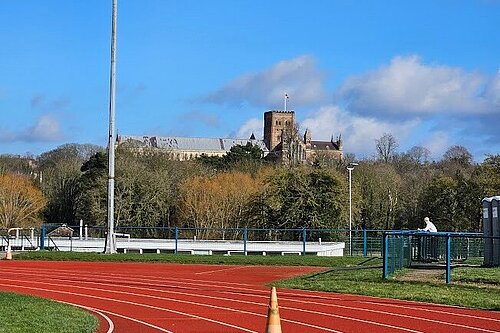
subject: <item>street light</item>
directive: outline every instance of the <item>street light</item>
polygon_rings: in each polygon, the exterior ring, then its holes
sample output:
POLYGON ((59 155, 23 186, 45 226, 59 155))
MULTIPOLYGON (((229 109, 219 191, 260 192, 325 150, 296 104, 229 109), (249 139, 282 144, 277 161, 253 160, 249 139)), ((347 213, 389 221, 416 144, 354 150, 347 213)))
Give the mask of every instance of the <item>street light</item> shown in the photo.
POLYGON ((106 243, 104 252, 107 254, 111 254, 116 253, 116 245, 114 229, 114 197, 115 159, 115 97, 116 77, 115 73, 116 65, 116 39, 117 17, 117 0, 112 0, 112 13, 111 58, 110 83, 109 123, 108 150, 108 167, 107 208, 107 215, 108 229, 106 243))
POLYGON ((352 256, 352 174, 352 170, 354 170, 354 167, 360 165, 357 163, 352 162, 348 164, 347 168, 348 172, 349 184, 349 255, 352 256))

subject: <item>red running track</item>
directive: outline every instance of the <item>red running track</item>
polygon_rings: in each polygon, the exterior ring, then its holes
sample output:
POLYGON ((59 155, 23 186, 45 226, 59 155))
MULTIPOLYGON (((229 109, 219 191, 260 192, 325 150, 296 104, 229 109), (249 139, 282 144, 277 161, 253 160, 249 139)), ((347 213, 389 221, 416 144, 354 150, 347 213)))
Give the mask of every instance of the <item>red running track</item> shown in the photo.
MULTIPOLYGON (((0 261, 0 290, 36 295, 83 307, 95 313, 101 320, 99 333, 186 332, 264 332, 270 290, 264 284, 287 277, 321 270, 313 267, 281 267, 119 263, 14 261, 0 261)), ((476 310, 414 302, 341 294, 278 289, 278 299, 283 333, 304 332, 465 332, 500 332, 500 312, 476 310)))

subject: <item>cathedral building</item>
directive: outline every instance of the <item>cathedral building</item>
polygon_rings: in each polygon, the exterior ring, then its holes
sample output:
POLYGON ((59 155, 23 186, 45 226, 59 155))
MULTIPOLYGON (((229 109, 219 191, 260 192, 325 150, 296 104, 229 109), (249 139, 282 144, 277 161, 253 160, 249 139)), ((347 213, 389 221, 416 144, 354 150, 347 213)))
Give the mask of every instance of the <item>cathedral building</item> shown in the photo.
POLYGON ((343 144, 340 135, 335 141, 333 138, 329 141, 313 141, 311 132, 308 128, 301 138, 295 119, 295 115, 294 111, 281 111, 276 110, 264 112, 264 142, 269 151, 268 158, 277 160, 284 164, 300 164, 307 163, 312 164, 318 159, 342 159, 343 144))
POLYGON ((222 156, 229 152, 233 146, 251 144, 259 147, 263 152, 264 158, 285 164, 311 164, 320 159, 342 159, 342 140, 340 135, 334 142, 333 138, 329 141, 313 141, 311 131, 307 129, 303 136, 299 134, 294 111, 284 111, 273 110, 264 113, 264 136, 263 140, 256 139, 253 134, 249 139, 179 137, 171 136, 167 137, 151 136, 118 136, 118 145, 122 145, 130 148, 139 150, 141 153, 162 151, 170 155, 172 159, 183 161, 194 159, 202 155, 213 156, 222 156))

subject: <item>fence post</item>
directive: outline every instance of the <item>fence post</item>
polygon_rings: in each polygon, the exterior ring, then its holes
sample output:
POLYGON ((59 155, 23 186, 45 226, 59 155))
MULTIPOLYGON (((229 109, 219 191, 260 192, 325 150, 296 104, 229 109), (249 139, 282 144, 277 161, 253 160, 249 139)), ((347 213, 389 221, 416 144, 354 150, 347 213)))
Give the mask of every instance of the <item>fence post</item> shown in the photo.
POLYGON ((83 221, 84 220, 80 219, 79 230, 79 240, 82 240, 83 236, 82 234, 83 232, 83 221))
POLYGON ((177 254, 178 252, 178 242, 179 230, 177 226, 175 228, 175 245, 174 254, 177 254))
POLYGON ((247 250, 248 233, 248 229, 246 225, 243 230, 243 234, 244 250, 244 255, 246 256, 248 255, 247 250))
POLYGON ((363 256, 366 257, 367 257, 367 231, 365 227, 363 230, 363 256))
POLYGON ((303 246, 302 255, 305 255, 306 253, 306 243, 307 231, 304 227, 302 231, 303 235, 302 234, 303 242, 303 246))
POLYGON ((386 279, 389 277, 388 268, 388 236, 386 232, 384 232, 383 235, 383 272, 382 276, 385 280, 386 279))
POLYGON ((446 239, 447 246, 446 253, 446 283, 449 284, 451 283, 451 238, 450 234, 447 234, 446 239))
POLYGON ((45 242, 46 230, 44 225, 42 225, 40 231, 40 250, 44 250, 45 248, 45 242))
POLYGON ((392 243, 392 254, 391 259, 392 257, 390 271, 393 275, 395 273, 396 269, 396 243, 395 245, 396 240, 396 236, 394 235, 393 234, 392 243))
POLYGON ((404 262, 404 236, 402 235, 400 235, 400 240, 399 244, 400 250, 400 265, 399 269, 401 269, 405 267, 404 262))

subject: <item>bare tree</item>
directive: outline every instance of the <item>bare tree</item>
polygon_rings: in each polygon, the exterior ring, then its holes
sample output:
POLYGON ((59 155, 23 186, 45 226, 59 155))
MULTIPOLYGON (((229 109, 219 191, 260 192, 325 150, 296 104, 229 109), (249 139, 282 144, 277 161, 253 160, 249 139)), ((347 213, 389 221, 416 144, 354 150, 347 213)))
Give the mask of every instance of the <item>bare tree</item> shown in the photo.
POLYGON ((390 161, 394 155, 398 147, 398 143, 393 135, 388 133, 384 133, 380 138, 375 140, 376 142, 376 148, 379 159, 386 163, 390 161))
POLYGON ((412 159, 414 161, 420 164, 424 164, 428 162, 429 160, 430 153, 429 149, 426 148, 421 146, 413 146, 413 147, 409 149, 407 153, 408 157, 412 159))
POLYGON ((454 145, 447 150, 443 156, 443 160, 446 161, 450 161, 457 162, 461 165, 463 166, 467 166, 471 164, 472 162, 472 155, 468 150, 468 149, 463 146, 459 145, 454 145))

